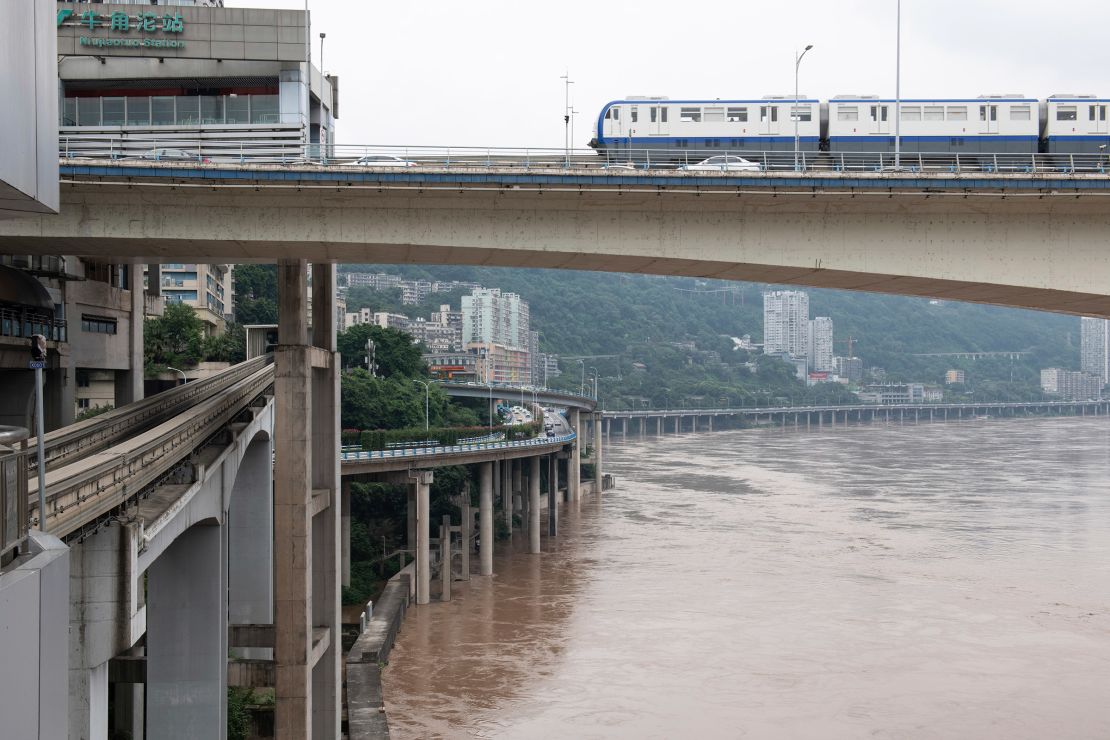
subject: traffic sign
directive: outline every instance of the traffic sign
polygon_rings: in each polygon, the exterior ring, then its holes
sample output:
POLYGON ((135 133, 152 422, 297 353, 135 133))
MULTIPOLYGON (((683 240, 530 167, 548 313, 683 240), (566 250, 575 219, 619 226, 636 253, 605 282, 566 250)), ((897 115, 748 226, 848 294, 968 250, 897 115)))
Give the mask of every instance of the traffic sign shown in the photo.
POLYGON ((29 361, 29 369, 37 370, 41 370, 46 368, 46 361, 29 361))

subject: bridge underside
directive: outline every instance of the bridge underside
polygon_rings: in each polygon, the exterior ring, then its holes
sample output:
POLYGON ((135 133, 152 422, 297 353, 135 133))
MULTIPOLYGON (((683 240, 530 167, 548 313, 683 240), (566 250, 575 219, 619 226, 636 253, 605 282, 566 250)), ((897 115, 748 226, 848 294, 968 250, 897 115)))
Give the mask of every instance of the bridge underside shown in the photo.
POLYGON ((827 192, 653 190, 434 189, 256 184, 91 183, 63 184, 61 215, 0 221, 0 252, 81 255, 145 262, 190 260, 234 263, 298 258, 316 262, 444 264, 547 268, 677 275, 912 295, 1110 317, 1110 255, 1104 247, 1110 228, 1110 213, 1102 195, 1027 193, 827 192))

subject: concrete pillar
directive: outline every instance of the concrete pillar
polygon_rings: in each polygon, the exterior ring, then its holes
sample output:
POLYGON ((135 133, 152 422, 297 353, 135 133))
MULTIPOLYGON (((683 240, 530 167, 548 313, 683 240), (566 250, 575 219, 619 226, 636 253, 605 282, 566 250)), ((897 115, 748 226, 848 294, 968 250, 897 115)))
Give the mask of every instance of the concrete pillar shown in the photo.
POLYGON ((433 478, 432 471, 416 471, 410 477, 410 486, 414 487, 415 511, 415 528, 416 604, 421 605, 430 603, 430 527, 430 488, 433 478))
POLYGON ((409 485, 407 489, 407 498, 406 521, 407 528, 406 537, 406 549, 414 553, 417 548, 417 514, 416 510, 417 502, 417 488, 413 485, 409 485))
MULTIPOLYGON (((531 458, 528 504, 530 553, 537 554, 541 552, 540 513, 540 490, 542 457, 536 456, 531 458)), ((600 437, 600 423, 597 428, 600 437)))
POLYGON ((512 472, 512 493, 513 513, 521 516, 521 526, 522 532, 526 527, 526 523, 523 518, 524 495, 523 482, 524 475, 523 471, 524 463, 523 459, 514 460, 512 472))
MULTIPOLYGON (((272 445, 269 439, 259 437, 250 443, 240 463, 231 493, 226 524, 228 560, 228 621, 232 624, 272 624, 274 615, 273 550, 273 482, 272 445)), ((272 648, 239 648, 240 657, 254 659, 272 659, 272 648)))
POLYGON ((630 419, 631 418, 622 419, 621 427, 622 441, 627 441, 627 429, 630 419))
POLYGON ((487 461, 479 466, 480 489, 479 494, 479 514, 480 524, 479 528, 480 548, 480 575, 490 577, 493 573, 493 557, 494 545, 493 522, 493 463, 487 461))
POLYGON ((470 557, 473 538, 473 510, 469 502, 469 491, 465 490, 464 494, 466 498, 460 509, 461 520, 460 533, 460 580, 470 581, 470 557))
MULTIPOLYGON (((576 409, 570 411, 570 423, 577 436, 571 445, 570 456, 568 460, 568 494, 571 501, 577 503, 581 497, 581 461, 580 447, 581 437, 580 412, 576 409)), ((643 422, 641 418, 640 431, 643 436, 643 422)))
POLYGON ((512 536, 513 514, 513 468, 516 461, 508 460, 503 460, 501 466, 501 474, 502 480, 501 485, 503 513, 504 520, 508 537, 511 543, 512 536))
POLYGON ((349 479, 343 479, 341 483, 341 506, 340 510, 341 524, 341 582, 344 587, 350 587, 350 571, 351 565, 350 542, 351 518, 351 483, 349 479))
POLYGON ((148 569, 147 590, 147 731, 150 738, 191 740, 202 737, 220 738, 226 735, 227 657, 227 583, 225 579, 226 555, 221 525, 198 524, 183 533, 148 569))
POLYGON ((714 417, 710 416, 707 418, 708 424, 708 431, 711 432, 713 431, 713 418, 714 417))
POLYGON ((112 727, 109 732, 124 733, 133 740, 142 740, 145 735, 145 702, 144 697, 145 685, 140 683, 115 683, 112 705, 112 727))
POLYGON ((680 433, 681 417, 677 416, 673 418, 675 423, 674 426, 675 430, 675 434, 677 437, 680 433))
POLYGON ((660 416, 656 418, 656 433, 660 438, 663 434, 663 418, 664 417, 660 416))
POLYGON ((548 489, 548 534, 551 538, 557 535, 559 478, 558 475, 558 459, 556 455, 549 455, 549 462, 548 489))
POLYGON ((144 364, 144 324, 145 304, 141 265, 126 265, 128 277, 131 315, 127 326, 130 364, 130 369, 115 372, 114 400, 117 408, 126 404, 141 400, 143 396, 144 364))
POLYGON ((601 416, 599 412, 595 416, 594 460, 595 468, 595 491, 600 494, 603 488, 603 449, 600 420, 601 416))
POLYGON ((451 591, 452 581, 452 563, 453 559, 451 541, 451 515, 443 515, 440 527, 440 550, 441 560, 440 564, 441 586, 441 601, 450 601, 452 597, 451 591))

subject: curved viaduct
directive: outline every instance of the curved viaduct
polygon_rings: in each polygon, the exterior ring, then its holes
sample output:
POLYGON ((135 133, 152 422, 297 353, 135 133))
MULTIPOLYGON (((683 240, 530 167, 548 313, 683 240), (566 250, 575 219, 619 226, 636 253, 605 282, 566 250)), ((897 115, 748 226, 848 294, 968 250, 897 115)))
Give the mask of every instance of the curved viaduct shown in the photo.
POLYGON ((61 215, 0 221, 0 252, 72 254, 153 262, 181 260, 233 262, 303 259, 313 262, 460 264, 651 273, 905 294, 1110 317, 1110 257, 1104 247, 1110 228, 1110 179, 1103 175, 980 174, 741 173, 735 176, 682 173, 528 173, 517 170, 420 168, 391 172, 309 167, 105 163, 62 166, 61 215))

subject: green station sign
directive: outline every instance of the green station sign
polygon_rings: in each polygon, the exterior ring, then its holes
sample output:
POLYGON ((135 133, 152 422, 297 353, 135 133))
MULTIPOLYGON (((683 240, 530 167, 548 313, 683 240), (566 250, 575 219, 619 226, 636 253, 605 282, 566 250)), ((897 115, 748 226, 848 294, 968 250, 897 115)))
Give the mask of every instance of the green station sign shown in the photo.
POLYGON ((160 14, 148 11, 131 14, 118 11, 110 13, 97 13, 91 10, 75 13, 73 9, 65 8, 57 10, 57 26, 61 26, 67 21, 92 33, 105 30, 112 34, 125 34, 107 36, 83 35, 78 38, 81 46, 179 49, 184 48, 185 42, 176 36, 184 32, 186 22, 179 12, 160 14))

